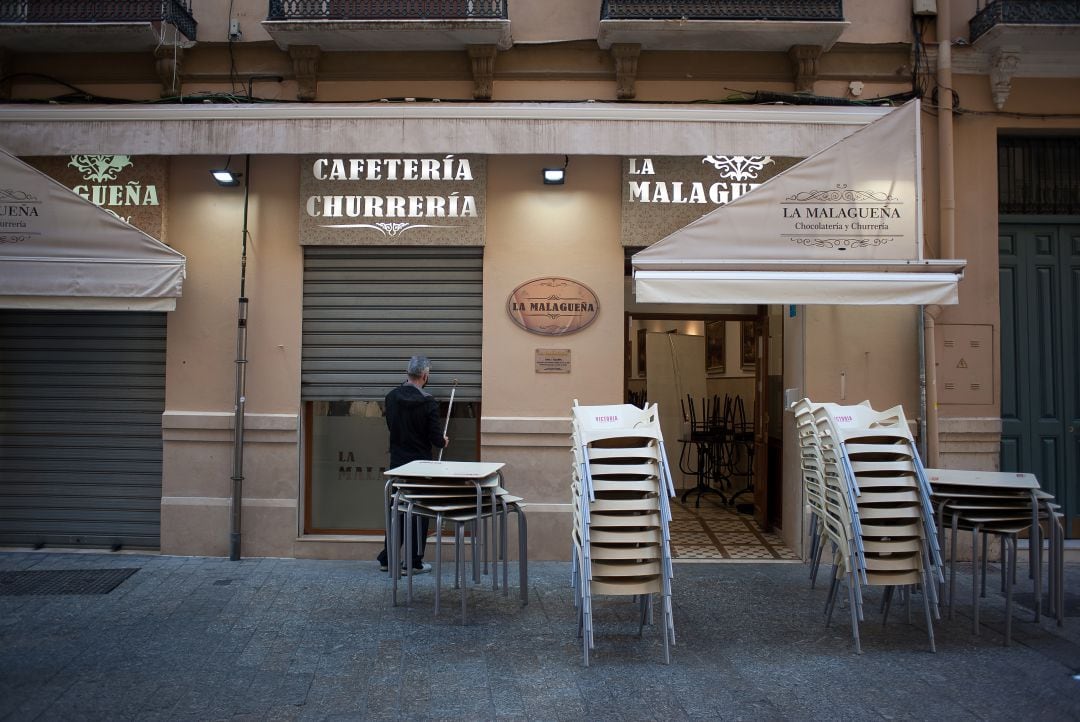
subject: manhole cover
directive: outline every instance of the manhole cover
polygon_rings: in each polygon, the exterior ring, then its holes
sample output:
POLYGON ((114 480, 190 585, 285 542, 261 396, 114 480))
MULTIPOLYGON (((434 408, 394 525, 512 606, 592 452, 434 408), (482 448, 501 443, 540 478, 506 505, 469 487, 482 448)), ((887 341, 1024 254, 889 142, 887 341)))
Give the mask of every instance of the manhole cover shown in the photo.
POLYGON ((8 571, 0 572, 0 596, 41 595, 72 595, 107 594, 139 569, 136 568, 117 568, 113 569, 26 571, 8 571))

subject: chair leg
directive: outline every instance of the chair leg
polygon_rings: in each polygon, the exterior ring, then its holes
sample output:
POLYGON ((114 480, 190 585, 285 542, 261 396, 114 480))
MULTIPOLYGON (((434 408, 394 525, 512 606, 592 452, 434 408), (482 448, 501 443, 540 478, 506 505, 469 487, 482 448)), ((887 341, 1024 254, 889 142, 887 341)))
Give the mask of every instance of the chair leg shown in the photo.
POLYGON ((412 604, 413 590, 413 575, 414 531, 411 509, 406 511, 405 516, 405 545, 404 558, 403 562, 406 567, 407 590, 406 599, 407 606, 412 604))
POLYGON ((862 654, 860 637, 859 632, 859 619, 856 606, 853 585, 858 583, 854 574, 848 574, 848 588, 849 604, 851 608, 851 614, 852 632, 856 653, 860 655, 862 654))
POLYGON ((999 534, 998 536, 1000 544, 1000 559, 1001 563, 1000 567, 1001 577, 1001 593, 1004 594, 1006 590, 1008 576, 1007 574, 1008 564, 1006 563, 1007 557, 1007 534, 999 534))
MULTIPOLYGON (((669 635, 669 630, 667 618, 667 614, 666 609, 661 613, 664 618, 663 625, 663 638, 664 644, 665 664, 670 664, 671 658, 670 651, 671 641, 669 635)), ((667 607, 667 603, 671 600, 668 596, 663 598, 662 606, 667 607)))
POLYGON ((895 587, 889 586, 885 588, 882 601, 882 613, 883 617, 882 620, 883 628, 887 623, 888 614, 891 608, 891 602, 895 587))
POLYGON ((466 625, 467 614, 468 575, 464 566, 464 523, 458 523, 455 533, 456 535, 456 545, 459 551, 457 555, 461 564, 461 581, 460 588, 462 624, 466 625))
MULTIPOLYGON (((1005 577, 1011 580, 1011 575, 1015 572, 1016 556, 1015 546, 1016 540, 1016 535, 1002 535, 1003 566, 1005 570, 1005 577)), ((1011 642, 1012 606, 1013 601, 1012 594, 1012 584, 1008 583, 1005 592, 1006 597, 1004 646, 1009 646, 1011 642)))
POLYGON ((528 557, 527 540, 528 536, 526 515, 522 509, 517 508, 518 526, 519 554, 519 577, 520 595, 523 607, 528 604, 528 557))
POLYGON ((840 581, 838 576, 834 572, 826 605, 826 621, 825 626, 828 627, 831 623, 832 616, 836 601, 836 594, 840 581))
POLYGON ((504 597, 508 597, 509 593, 508 560, 508 512, 504 502, 500 518, 500 526, 499 545, 503 567, 503 574, 502 576, 504 597))
POLYGON ((929 568, 924 568, 923 573, 923 592, 924 610, 927 627, 930 649, 932 653, 936 653, 936 646, 933 629, 933 620, 930 607, 929 595, 927 592, 927 585, 934 583, 931 577, 929 568))
POLYGON ((951 536, 949 568, 949 589, 948 612, 948 619, 951 621, 953 617, 955 598, 956 566, 956 552, 958 540, 958 515, 954 513, 952 517, 951 536))
POLYGON ((988 568, 988 534, 982 534, 982 557, 981 580, 981 589, 980 594, 981 598, 986 598, 986 580, 988 568))
POLYGON ((907 622, 910 626, 912 623, 912 599, 914 592, 914 585, 908 585, 903 591, 905 597, 906 605, 907 622))
POLYGON ((978 556, 979 552, 978 538, 979 536, 979 525, 974 525, 972 531, 972 600, 973 608, 972 612, 973 628, 973 635, 979 636, 979 576, 980 564, 978 556))
POLYGON ((434 610, 434 614, 437 618, 440 608, 441 586, 442 552, 443 516, 439 512, 436 516, 435 543, 435 564, 434 568, 435 582, 434 610))
POLYGON ((388 561, 388 570, 392 583, 392 601, 394 606, 398 605, 398 580, 400 568, 399 555, 397 542, 399 526, 401 522, 399 513, 397 511, 395 499, 394 507, 390 515, 391 518, 389 536, 390 542, 387 547, 388 561))

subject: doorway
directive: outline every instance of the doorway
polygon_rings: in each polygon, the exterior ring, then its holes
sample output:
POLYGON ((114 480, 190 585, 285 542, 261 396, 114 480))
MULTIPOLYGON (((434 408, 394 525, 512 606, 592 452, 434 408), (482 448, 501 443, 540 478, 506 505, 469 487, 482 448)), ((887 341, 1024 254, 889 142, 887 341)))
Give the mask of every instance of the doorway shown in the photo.
POLYGON ((1002 414, 1001 470, 1034 473, 1043 489, 1053 494, 1064 512, 1066 533, 1072 538, 1080 537, 1080 387, 1076 369, 1080 340, 1080 222, 1065 223, 1062 219, 1003 219, 999 226, 999 271, 1001 322, 1002 414))
POLYGON ((625 318, 624 400, 635 405, 657 403, 670 466, 680 504, 673 504, 673 553, 676 558, 781 560, 797 558, 778 535, 782 505, 781 453, 782 447, 779 408, 773 424, 771 397, 781 398, 782 373, 770 374, 770 354, 776 354, 774 366, 782 369, 782 324, 770 324, 769 306, 723 307, 721 314, 682 308, 670 310, 629 306, 625 318))

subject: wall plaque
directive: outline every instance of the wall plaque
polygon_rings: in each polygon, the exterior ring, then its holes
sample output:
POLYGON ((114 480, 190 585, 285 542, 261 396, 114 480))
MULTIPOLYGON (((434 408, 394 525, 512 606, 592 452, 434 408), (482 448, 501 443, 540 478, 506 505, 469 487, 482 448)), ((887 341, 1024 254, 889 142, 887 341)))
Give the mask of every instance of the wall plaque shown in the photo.
POLYGON ((535 373, 570 373, 571 365, 571 353, 570 349, 535 349, 535 373))
POLYGON ((523 329, 535 334, 555 336, 573 333, 586 327, 594 321, 599 311, 599 302, 594 292, 586 286, 574 280, 558 277, 543 277, 526 282, 514 289, 507 300, 507 310, 512 320, 523 329))

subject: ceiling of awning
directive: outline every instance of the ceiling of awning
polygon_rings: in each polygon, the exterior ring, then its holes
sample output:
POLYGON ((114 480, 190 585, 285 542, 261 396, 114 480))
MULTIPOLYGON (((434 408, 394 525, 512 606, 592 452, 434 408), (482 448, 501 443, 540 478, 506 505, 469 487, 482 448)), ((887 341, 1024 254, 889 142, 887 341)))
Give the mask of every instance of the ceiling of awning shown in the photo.
POLYGON ((26 308, 80 310, 132 310, 173 311, 185 276, 185 256, 99 207, 6 152, 0 149, 0 308, 26 308))
POLYGON ((912 101, 769 180, 756 189, 711 212, 633 256, 635 294, 640 302, 655 303, 912 304, 958 304, 957 286, 966 263, 961 260, 924 260, 923 253, 920 165, 919 102, 912 101))

